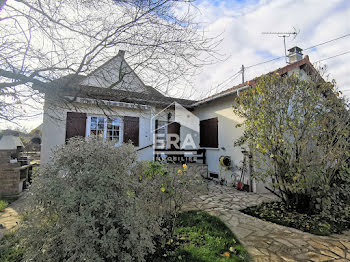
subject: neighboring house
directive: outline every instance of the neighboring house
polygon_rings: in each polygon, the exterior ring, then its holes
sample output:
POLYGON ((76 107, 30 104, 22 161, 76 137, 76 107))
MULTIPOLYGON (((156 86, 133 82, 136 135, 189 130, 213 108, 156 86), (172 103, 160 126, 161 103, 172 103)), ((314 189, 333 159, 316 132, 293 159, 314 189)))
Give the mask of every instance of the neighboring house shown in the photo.
MULTIPOLYGON (((87 76, 67 77, 56 81, 57 87, 56 94, 52 92, 45 94, 44 117, 42 132, 41 164, 49 163, 52 152, 56 147, 65 143, 66 139, 76 136, 97 136, 114 141, 117 146, 124 142, 132 142, 138 150, 140 160, 153 160, 155 153, 154 145, 160 141, 154 142, 154 134, 177 134, 181 137, 179 143, 183 149, 191 150, 185 144, 188 134, 192 134, 195 147, 203 150, 191 154, 205 154, 205 162, 208 166, 208 177, 219 180, 225 179, 229 182, 240 179, 241 173, 239 168, 243 161, 249 161, 243 153, 244 149, 234 146, 234 142, 243 134, 243 129, 235 126, 243 120, 234 114, 232 108, 235 97, 239 95, 240 91, 255 84, 256 79, 231 88, 207 98, 197 101, 167 97, 151 87, 145 85, 142 81, 128 65, 124 58, 124 52, 120 51, 116 56, 87 76), (174 109, 179 104, 185 109, 189 110, 188 117, 192 114, 197 118, 199 127, 197 133, 192 129, 180 123, 173 123, 176 119, 176 113, 174 109), (231 159, 231 163, 226 167, 220 163, 220 157, 225 156, 231 159), (62 102, 62 94, 71 101, 62 102), (178 102, 174 107, 173 102, 178 102)), ((307 57, 302 58, 301 49, 293 48, 290 52, 290 64, 275 71, 281 75, 298 72, 303 78, 315 70, 307 57)), ((254 183, 246 173, 243 183, 251 184, 251 189, 255 192, 261 192, 265 191, 263 183, 254 183)), ((173 150, 173 145, 167 145, 167 150, 173 150)))

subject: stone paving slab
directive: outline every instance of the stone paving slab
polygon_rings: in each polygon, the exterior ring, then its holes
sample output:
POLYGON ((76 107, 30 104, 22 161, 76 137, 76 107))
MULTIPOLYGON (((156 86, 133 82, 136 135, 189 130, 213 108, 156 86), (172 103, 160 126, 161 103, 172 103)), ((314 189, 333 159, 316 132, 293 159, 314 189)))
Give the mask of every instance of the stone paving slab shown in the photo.
POLYGON ((219 217, 233 232, 252 256, 255 262, 263 262, 308 261, 312 261, 316 262, 321 261, 350 261, 350 232, 348 231, 341 235, 321 236, 314 235, 292 228, 286 227, 252 217, 242 213, 239 210, 249 206, 257 205, 263 202, 275 200, 275 196, 271 194, 257 194, 239 191, 233 188, 219 185, 212 182, 208 183, 209 192, 193 199, 193 201, 184 207, 185 210, 196 209, 200 209, 219 217))

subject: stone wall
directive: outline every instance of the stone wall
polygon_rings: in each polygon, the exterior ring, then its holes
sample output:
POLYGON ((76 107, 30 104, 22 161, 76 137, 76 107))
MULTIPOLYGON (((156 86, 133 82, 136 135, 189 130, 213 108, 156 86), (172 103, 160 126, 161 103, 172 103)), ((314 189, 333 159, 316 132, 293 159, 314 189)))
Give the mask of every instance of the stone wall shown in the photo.
POLYGON ((0 199, 13 199, 17 198, 19 194, 22 190, 23 181, 21 181, 20 176, 20 168, 19 170, 20 164, 18 163, 10 163, 11 155, 16 153, 16 150, 0 150, 0 199))

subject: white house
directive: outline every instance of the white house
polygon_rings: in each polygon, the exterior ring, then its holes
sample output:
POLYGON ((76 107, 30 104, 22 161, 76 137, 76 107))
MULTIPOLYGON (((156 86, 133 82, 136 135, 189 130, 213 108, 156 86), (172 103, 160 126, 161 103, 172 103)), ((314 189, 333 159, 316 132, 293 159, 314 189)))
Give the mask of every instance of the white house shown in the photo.
MULTIPOLYGON (((140 160, 153 160, 162 155, 171 156, 178 154, 182 156, 200 156, 197 162, 204 162, 208 167, 207 177, 218 180, 225 180, 230 183, 241 179, 241 170, 238 168, 249 160, 243 149, 234 145, 235 140, 242 136, 243 130, 235 125, 243 120, 233 113, 232 107, 235 97, 239 95, 240 91, 256 83, 256 79, 233 87, 205 99, 197 101, 167 97, 151 87, 145 85, 142 81, 128 65, 124 58, 124 52, 120 51, 116 56, 87 76, 67 77, 56 81, 57 87, 55 92, 45 93, 44 118, 42 132, 41 164, 48 163, 52 152, 56 147, 65 143, 66 139, 76 136, 99 136, 105 139, 115 141, 116 147, 123 142, 132 142, 138 150, 140 160), (174 134, 180 137, 179 141, 165 141, 165 134, 174 134), (166 150, 156 151, 160 139, 166 146, 166 150), (174 152, 178 144, 181 148, 181 152, 174 152), (154 136, 159 137, 155 143, 154 136), (194 152, 193 144, 198 151, 194 152), (191 120, 186 123, 187 116, 191 120)), ((302 58, 301 49, 294 48, 290 50, 290 64, 275 71, 281 75, 297 72, 303 77, 315 71, 308 57, 302 58)), ((250 185, 250 189, 255 192, 265 192, 264 184, 250 180, 249 174, 243 174, 243 182, 250 185)), ((177 158, 184 162, 190 158, 177 158)))

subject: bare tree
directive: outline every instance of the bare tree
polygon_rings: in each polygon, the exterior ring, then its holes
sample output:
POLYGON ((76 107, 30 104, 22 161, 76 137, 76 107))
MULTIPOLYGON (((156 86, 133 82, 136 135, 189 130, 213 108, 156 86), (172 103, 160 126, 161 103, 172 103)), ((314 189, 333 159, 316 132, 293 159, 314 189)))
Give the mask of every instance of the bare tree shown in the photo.
POLYGON ((200 66, 213 62, 216 58, 215 48, 219 41, 215 38, 206 38, 199 24, 195 22, 192 0, 102 0, 98 1, 84 0, 11 0, 0 2, 0 119, 12 120, 20 116, 22 106, 27 98, 42 99, 37 92, 33 95, 31 91, 35 90, 44 93, 50 92, 58 94, 63 85, 70 85, 82 75, 87 75, 117 54, 119 50, 125 50, 129 66, 120 68, 127 68, 109 88, 123 84, 128 85, 124 78, 130 71, 134 71, 154 87, 166 94, 171 94, 176 85, 186 83, 186 91, 193 75, 200 66), (67 81, 56 81, 63 78, 67 81))

